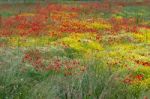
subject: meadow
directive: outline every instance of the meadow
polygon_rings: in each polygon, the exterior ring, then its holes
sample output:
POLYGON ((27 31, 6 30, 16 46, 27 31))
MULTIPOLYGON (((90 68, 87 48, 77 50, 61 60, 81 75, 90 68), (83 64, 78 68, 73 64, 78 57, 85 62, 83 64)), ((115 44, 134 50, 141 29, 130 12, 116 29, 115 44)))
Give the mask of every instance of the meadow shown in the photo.
POLYGON ((30 3, 0 4, 0 99, 150 99, 150 11, 150 4, 149 0, 112 0, 90 1, 65 1, 59 2, 30 3))

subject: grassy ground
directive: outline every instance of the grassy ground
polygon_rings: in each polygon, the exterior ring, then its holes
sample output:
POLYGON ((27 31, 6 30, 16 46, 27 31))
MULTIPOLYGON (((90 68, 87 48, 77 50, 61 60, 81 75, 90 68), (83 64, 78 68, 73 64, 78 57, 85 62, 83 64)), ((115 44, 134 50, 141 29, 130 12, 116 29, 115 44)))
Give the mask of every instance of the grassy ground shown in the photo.
POLYGON ((0 6, 0 13, 1 17, 0 24, 0 99, 149 99, 150 97, 150 33, 149 6, 145 3, 138 5, 133 1, 132 6, 129 4, 124 4, 124 2, 116 3, 104 2, 100 3, 96 2, 62 2, 64 3, 36 4, 26 4, 4 5, 0 6))

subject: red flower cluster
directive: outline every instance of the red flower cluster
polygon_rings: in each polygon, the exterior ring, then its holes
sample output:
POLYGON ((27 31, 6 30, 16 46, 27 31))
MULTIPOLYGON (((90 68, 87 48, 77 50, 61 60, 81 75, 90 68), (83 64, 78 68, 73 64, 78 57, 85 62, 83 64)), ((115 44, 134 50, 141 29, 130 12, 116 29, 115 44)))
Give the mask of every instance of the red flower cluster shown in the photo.
MULTIPOLYGON (((76 6, 71 6, 67 4, 56 4, 52 3, 45 7, 39 6, 41 5, 37 5, 34 13, 29 13, 29 15, 24 15, 24 13, 4 19, 0 19, 0 23, 2 28, 0 30, 0 36, 9 36, 13 35, 26 36, 36 36, 47 35, 52 34, 51 37, 52 36, 57 37, 63 34, 64 33, 76 33, 76 32, 80 33, 84 33, 88 32, 92 33, 94 32, 98 34, 99 34, 99 29, 94 29, 87 26, 93 22, 99 22, 102 24, 105 22, 109 24, 111 24, 111 28, 107 29, 103 29, 101 32, 105 33, 116 34, 123 30, 127 31, 128 32, 134 32, 134 33, 138 32, 138 28, 141 27, 145 27, 149 28, 148 26, 140 25, 136 25, 136 21, 135 19, 127 18, 123 18, 119 19, 115 18, 111 18, 110 20, 106 20, 104 21, 104 19, 99 20, 99 18, 91 19, 93 20, 88 19, 84 19, 86 20, 81 22, 80 15, 88 14, 92 14, 91 13, 90 11, 105 10, 106 12, 106 8, 111 13, 118 13, 119 10, 113 9, 111 9, 111 4, 116 4, 109 0, 105 0, 105 1, 101 3, 97 2, 91 3, 80 3, 80 5, 76 6), (52 35, 56 33, 57 31, 57 35, 52 35)), ((117 5, 118 9, 121 9, 121 7, 117 5)))
POLYGON ((134 33, 138 32, 138 26, 136 26, 136 20, 134 19, 130 19, 124 18, 120 19, 112 18, 108 21, 112 24, 113 27, 111 29, 111 33, 118 33, 119 31, 124 30, 128 32, 134 32, 134 33))
POLYGON ((138 60, 135 61, 135 62, 140 65, 146 66, 150 67, 150 62, 146 62, 138 60))
POLYGON ((49 70, 57 71, 58 73, 62 73, 66 76, 72 75, 76 74, 74 75, 79 75, 80 74, 86 70, 86 67, 81 65, 79 61, 75 60, 67 60, 56 59, 52 60, 50 64, 46 67, 46 70, 50 71, 49 70))
POLYGON ((63 32, 75 33, 79 33, 90 32, 97 32, 97 30, 95 29, 89 28, 86 26, 88 25, 79 21, 71 21, 67 20, 69 21, 63 21, 61 22, 60 31, 63 32))
POLYGON ((144 76, 143 74, 138 74, 136 75, 131 74, 127 75, 124 79, 123 82, 127 84, 132 84, 135 80, 139 81, 143 80, 144 76))
POLYGON ((33 51, 32 51, 25 53, 25 56, 24 56, 22 61, 24 62, 28 62, 32 64, 33 67, 37 70, 44 70, 45 67, 42 61, 43 61, 43 57, 42 59, 40 52, 37 50, 33 51))
POLYGON ((26 62, 32 65, 35 70, 39 71, 43 70, 41 71, 55 71, 55 72, 64 74, 65 76, 74 75, 74 74, 78 75, 86 71, 86 67, 81 65, 81 63, 77 60, 64 60, 57 58, 56 58, 49 60, 49 64, 48 65, 44 64, 44 62, 45 58, 42 55, 38 50, 33 50, 35 51, 30 51, 26 53, 25 54, 23 58, 22 62, 26 62))

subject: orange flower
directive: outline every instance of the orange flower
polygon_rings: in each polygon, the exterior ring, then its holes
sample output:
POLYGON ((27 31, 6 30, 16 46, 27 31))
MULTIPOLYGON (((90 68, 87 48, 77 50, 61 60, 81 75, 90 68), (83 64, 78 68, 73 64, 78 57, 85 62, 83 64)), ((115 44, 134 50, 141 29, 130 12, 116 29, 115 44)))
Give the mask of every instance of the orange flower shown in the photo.
POLYGON ((146 97, 145 95, 143 99, 148 99, 147 95, 146 97))
POLYGON ((136 75, 135 78, 139 80, 142 80, 144 76, 145 75, 140 74, 138 75, 136 75))

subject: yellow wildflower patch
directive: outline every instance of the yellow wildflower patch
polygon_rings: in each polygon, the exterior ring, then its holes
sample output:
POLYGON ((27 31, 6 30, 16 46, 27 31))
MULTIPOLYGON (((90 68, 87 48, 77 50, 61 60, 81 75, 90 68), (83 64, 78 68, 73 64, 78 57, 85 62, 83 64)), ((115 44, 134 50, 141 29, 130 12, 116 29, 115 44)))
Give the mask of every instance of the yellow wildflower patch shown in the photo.
POLYGON ((94 22, 88 25, 89 28, 98 29, 102 29, 100 30, 107 29, 111 29, 111 25, 109 24, 97 22, 94 22))
POLYGON ((10 37, 8 40, 8 44, 11 46, 28 47, 37 46, 44 46, 49 45, 52 40, 50 37, 47 36, 39 37, 34 38, 36 37, 25 37, 13 36, 15 37, 10 37))
POLYGON ((36 15, 33 13, 22 13, 18 15, 21 16, 31 16, 31 17, 36 15))
POLYGON ((92 40, 88 39, 89 36, 87 35, 86 34, 84 38, 83 34, 79 35, 81 34, 77 34, 72 36, 71 36, 63 38, 62 40, 61 38, 61 41, 70 46, 70 47, 80 51, 88 52, 86 51, 91 50, 103 50, 102 46, 97 42, 92 40), (79 36, 76 36, 77 35, 79 36))

